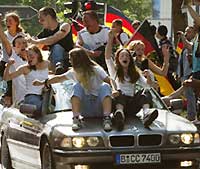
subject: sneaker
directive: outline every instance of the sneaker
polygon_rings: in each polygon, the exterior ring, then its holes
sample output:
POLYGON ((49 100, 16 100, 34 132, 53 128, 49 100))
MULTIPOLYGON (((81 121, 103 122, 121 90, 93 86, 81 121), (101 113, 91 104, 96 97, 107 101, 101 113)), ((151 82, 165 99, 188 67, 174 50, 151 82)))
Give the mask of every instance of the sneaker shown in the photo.
POLYGON ((81 119, 80 121, 79 117, 73 117, 73 121, 72 128, 73 131, 78 131, 81 127, 81 119))
POLYGON ((103 120, 103 127, 106 132, 108 132, 112 130, 112 126, 111 117, 109 116, 105 116, 103 120))
POLYGON ((55 71, 55 75, 59 75, 64 73, 65 72, 63 66, 59 61, 56 65, 55 71))
POLYGON ((144 118, 143 119, 143 123, 145 128, 146 128, 150 127, 148 126, 151 125, 154 120, 158 117, 158 110, 156 109, 152 111, 151 110, 145 114, 144 118))
POLYGON ((125 118, 123 110, 116 110, 113 116, 114 116, 114 121, 117 128, 117 130, 121 131, 122 129, 123 131, 125 118))
POLYGON ((192 123, 196 125, 200 125, 200 121, 197 119, 195 120, 193 120, 192 123))

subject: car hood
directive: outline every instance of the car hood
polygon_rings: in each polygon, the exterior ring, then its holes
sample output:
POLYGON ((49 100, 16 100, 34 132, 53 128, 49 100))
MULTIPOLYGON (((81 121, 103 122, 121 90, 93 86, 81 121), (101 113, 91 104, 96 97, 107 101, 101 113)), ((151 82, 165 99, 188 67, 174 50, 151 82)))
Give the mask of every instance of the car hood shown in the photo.
MULTIPOLYGON (((73 132, 71 128, 72 126, 72 112, 65 112, 54 114, 54 118, 52 119, 49 117, 50 120, 46 123, 51 126, 53 127, 53 129, 65 135, 78 135, 82 133, 89 135, 98 134, 96 133, 110 134, 114 133, 119 132, 122 134, 124 134, 132 132, 144 133, 144 132, 148 133, 157 132, 195 132, 197 131, 197 127, 192 123, 186 119, 182 117, 172 113, 166 110, 159 110, 159 114, 157 118, 149 127, 150 128, 144 128, 144 126, 142 122, 141 117, 127 117, 125 122, 125 126, 123 131, 118 131, 116 130, 114 124, 113 126, 113 130, 110 132, 105 132, 102 127, 102 119, 96 118, 85 119, 83 123, 83 127, 77 132, 73 132)), ((138 116, 140 116, 140 113, 138 113, 138 116)))

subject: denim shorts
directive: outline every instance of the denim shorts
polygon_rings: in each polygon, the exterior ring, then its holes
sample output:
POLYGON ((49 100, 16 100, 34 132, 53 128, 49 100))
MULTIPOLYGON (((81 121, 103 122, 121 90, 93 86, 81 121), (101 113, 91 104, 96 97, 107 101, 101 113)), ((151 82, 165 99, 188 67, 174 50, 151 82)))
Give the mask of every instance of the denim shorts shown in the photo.
POLYGON ((42 95, 30 94, 26 94, 28 95, 25 95, 24 103, 27 104, 29 104, 36 105, 37 109, 35 113, 34 111, 33 117, 37 117, 36 118, 41 116, 42 112, 42 101, 43 103, 42 95))
POLYGON ((102 100, 103 102, 104 98, 108 96, 111 97, 111 88, 109 84, 105 83, 103 83, 100 87, 98 92, 98 96, 95 96, 90 94, 86 94, 83 88, 80 84, 81 83, 75 83, 73 87, 72 97, 75 96, 79 98, 80 98, 81 102, 81 115, 84 117, 103 117, 102 100))

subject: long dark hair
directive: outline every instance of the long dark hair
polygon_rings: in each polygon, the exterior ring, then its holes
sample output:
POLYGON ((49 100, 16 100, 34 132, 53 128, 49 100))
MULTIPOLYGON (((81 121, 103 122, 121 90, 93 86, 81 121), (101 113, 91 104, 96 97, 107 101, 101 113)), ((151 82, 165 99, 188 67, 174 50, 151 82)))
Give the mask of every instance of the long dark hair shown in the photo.
POLYGON ((77 78, 82 85, 86 88, 88 89, 90 87, 89 80, 91 76, 95 74, 94 70, 94 66, 98 65, 97 64, 89 58, 89 57, 85 50, 84 50, 80 48, 74 48, 69 52, 69 56, 72 64, 72 66, 75 71, 77 75, 77 78))
POLYGON ((139 79, 140 75, 135 66, 133 59, 129 50, 128 49, 120 48, 122 49, 118 49, 115 54, 115 63, 116 67, 115 67, 117 72, 117 76, 119 79, 119 81, 123 82, 124 80, 124 73, 123 68, 119 61, 119 56, 122 51, 126 51, 129 55, 130 59, 130 62, 128 68, 128 75, 130 78, 130 82, 133 83, 137 83, 135 82, 139 79))

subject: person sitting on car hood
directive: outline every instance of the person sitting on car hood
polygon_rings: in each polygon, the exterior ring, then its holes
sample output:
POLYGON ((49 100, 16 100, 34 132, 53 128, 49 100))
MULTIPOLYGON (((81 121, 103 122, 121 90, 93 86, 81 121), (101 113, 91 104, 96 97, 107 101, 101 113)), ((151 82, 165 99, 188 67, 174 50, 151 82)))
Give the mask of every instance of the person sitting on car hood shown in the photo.
POLYGON ((28 55, 27 59, 28 63, 21 66, 16 69, 16 71, 11 72, 9 71, 11 66, 15 63, 15 60, 11 59, 9 60, 5 69, 3 79, 8 81, 20 76, 20 75, 24 75, 25 78, 26 94, 24 98, 24 103, 27 104, 31 104, 36 106, 36 110, 33 115, 34 118, 37 118, 41 116, 42 106, 42 90, 43 86, 33 86, 32 82, 36 79, 40 80, 44 80, 48 78, 48 71, 49 61, 44 61, 40 50, 37 46, 33 45, 28 47, 27 51, 28 55))
MULTIPOLYGON (((128 110, 125 112, 132 112, 133 114, 137 114, 142 107, 144 108, 145 113, 147 109, 143 106, 146 104, 148 104, 145 92, 144 93, 142 92, 137 94, 133 91, 135 91, 135 86, 136 82, 139 82, 143 87, 147 87, 148 86, 147 81, 147 79, 138 72, 134 63, 131 53, 128 49, 118 49, 118 50, 115 55, 115 64, 111 57, 112 55, 112 49, 114 34, 112 30, 109 33, 109 38, 108 42, 106 46, 105 55, 106 64, 108 68, 108 71, 110 75, 116 83, 116 85, 113 85, 113 91, 114 103, 116 110, 114 113, 114 119, 118 130, 122 130, 124 126, 124 122, 125 118, 124 110, 128 110)), ((151 113, 147 114, 149 115, 143 122, 144 122, 144 126, 147 127, 153 122, 158 115, 158 111, 156 110, 151 113)))
POLYGON ((60 82, 71 79, 75 82, 73 88, 73 93, 71 98, 73 117, 73 122, 72 129, 75 131, 79 130, 82 126, 81 123, 80 114, 84 117, 104 117, 103 124, 104 131, 108 131, 112 130, 111 124, 112 125, 110 116, 111 112, 111 94, 110 79, 106 72, 104 71, 102 67, 95 62, 91 60, 85 50, 81 48, 73 48, 69 53, 69 57, 73 68, 69 70, 65 73, 60 75, 56 75, 50 79, 43 81, 35 81, 33 85, 42 85, 46 84, 47 86, 51 84, 60 82), (103 114, 102 110, 103 108, 103 114))

